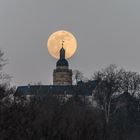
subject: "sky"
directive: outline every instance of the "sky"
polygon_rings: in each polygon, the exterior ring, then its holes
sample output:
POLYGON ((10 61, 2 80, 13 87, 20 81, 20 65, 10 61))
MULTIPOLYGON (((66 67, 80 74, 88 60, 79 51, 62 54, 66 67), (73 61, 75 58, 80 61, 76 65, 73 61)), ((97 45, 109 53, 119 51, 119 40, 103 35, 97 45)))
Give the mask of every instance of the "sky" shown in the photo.
POLYGON ((8 59, 8 63, 2 70, 12 76, 12 84, 17 86, 31 84, 35 84, 39 82, 43 84, 52 84, 52 75, 57 61, 49 55, 47 48, 47 38, 54 32, 60 30, 65 30, 71 32, 76 37, 78 44, 78 48, 73 57, 69 61, 70 69, 77 69, 82 72, 83 72, 86 77, 91 78, 94 73, 99 70, 112 64, 116 64, 118 67, 122 67, 128 70, 140 72, 140 0, 0 0, 0 48, 4 53, 5 57, 8 59))

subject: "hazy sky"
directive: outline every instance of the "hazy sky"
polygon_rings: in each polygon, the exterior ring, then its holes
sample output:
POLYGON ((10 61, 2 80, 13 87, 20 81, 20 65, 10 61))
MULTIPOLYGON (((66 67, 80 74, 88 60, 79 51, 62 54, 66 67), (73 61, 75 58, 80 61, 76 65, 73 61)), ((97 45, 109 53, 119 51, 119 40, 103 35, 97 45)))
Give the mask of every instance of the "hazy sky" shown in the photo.
POLYGON ((7 58, 9 64, 5 66, 4 71, 13 77, 13 84, 20 85, 26 85, 29 83, 36 83, 41 80, 43 84, 52 84, 52 77, 53 69, 55 68, 56 60, 51 57, 48 53, 46 45, 47 40, 50 34, 53 32, 61 29, 69 31, 73 33, 77 39, 78 43, 78 49, 75 55, 69 60, 70 68, 82 71, 87 77, 91 77, 94 72, 111 64, 115 64, 129 70, 140 72, 140 0, 0 0, 0 47, 5 53, 5 58, 7 58))

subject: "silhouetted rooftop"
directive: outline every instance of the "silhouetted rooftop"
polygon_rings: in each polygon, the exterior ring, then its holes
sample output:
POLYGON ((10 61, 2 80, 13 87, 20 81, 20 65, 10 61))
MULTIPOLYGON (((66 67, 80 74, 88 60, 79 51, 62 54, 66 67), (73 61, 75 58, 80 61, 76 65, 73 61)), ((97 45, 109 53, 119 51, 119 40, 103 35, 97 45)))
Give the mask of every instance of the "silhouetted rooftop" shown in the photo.
POLYGON ((40 94, 38 95, 51 94, 55 94, 62 95, 60 94, 73 95, 77 94, 80 95, 85 95, 87 96, 92 95, 92 92, 96 85, 96 81, 91 81, 86 83, 82 82, 79 82, 78 85, 69 85, 65 86, 57 85, 34 85, 20 86, 17 88, 16 95, 33 95, 40 94))
POLYGON ((57 62, 56 66, 58 67, 59 66, 68 66, 68 61, 65 59, 59 59, 57 62))

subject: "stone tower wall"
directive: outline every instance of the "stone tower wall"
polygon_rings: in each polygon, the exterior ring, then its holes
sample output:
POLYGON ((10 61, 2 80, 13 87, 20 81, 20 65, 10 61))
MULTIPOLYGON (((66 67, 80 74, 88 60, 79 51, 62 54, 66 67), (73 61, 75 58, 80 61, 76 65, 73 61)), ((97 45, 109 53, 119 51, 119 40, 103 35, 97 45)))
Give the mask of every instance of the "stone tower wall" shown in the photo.
POLYGON ((53 85, 72 85, 72 70, 66 69, 55 69, 53 73, 53 85))

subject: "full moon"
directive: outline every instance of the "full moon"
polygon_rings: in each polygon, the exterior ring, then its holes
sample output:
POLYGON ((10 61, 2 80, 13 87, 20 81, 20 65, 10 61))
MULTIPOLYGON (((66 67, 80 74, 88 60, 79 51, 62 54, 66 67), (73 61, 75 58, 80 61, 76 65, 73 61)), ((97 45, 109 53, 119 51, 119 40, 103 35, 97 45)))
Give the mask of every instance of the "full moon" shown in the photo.
POLYGON ((65 56, 67 59, 73 56, 77 48, 77 43, 76 39, 73 35, 73 34, 67 31, 61 30, 56 32, 55 32, 49 37, 47 45, 48 45, 48 50, 51 56, 55 57, 53 58, 59 59, 60 55, 59 53, 61 48, 63 47, 65 50, 65 56))

